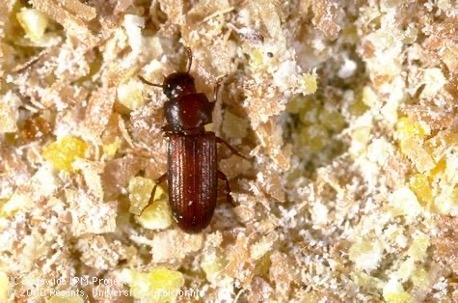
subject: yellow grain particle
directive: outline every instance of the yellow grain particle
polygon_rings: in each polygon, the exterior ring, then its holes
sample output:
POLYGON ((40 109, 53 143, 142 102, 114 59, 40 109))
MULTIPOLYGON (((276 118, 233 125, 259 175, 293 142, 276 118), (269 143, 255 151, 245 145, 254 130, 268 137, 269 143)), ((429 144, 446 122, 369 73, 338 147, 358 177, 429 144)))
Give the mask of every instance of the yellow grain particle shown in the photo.
POLYGON ((205 273, 206 277, 206 278, 209 282, 213 283, 217 281, 216 279, 219 273, 223 270, 227 263, 227 261, 222 258, 219 254, 215 253, 215 254, 205 254, 200 264, 200 266, 205 273))
POLYGON ((319 118, 319 114, 322 110, 322 105, 318 102, 314 100, 310 100, 310 101, 304 103, 299 113, 299 118, 301 123, 305 125, 309 125, 318 123, 319 121, 318 116, 319 118))
POLYGON ((412 299, 410 295, 406 292, 405 291, 401 283, 394 279, 392 279, 388 282, 387 282, 383 288, 383 297, 386 303, 404 303, 411 302, 412 299))
POLYGON ((420 96, 421 98, 430 99, 434 97, 448 82, 446 77, 443 72, 440 68, 428 68, 423 71, 423 79, 425 86, 420 96))
POLYGON ((35 9, 22 9, 16 16, 19 23, 25 32, 25 37, 29 38, 32 42, 38 42, 42 39, 48 25, 49 21, 47 16, 43 13, 35 9))
POLYGON ((445 157, 439 160, 439 161, 434 168, 430 170, 428 175, 428 179, 430 183, 434 181, 436 177, 441 176, 445 171, 447 163, 445 157))
POLYGON ((416 196, 412 190, 408 187, 401 187, 390 194, 388 198, 388 202, 389 212, 394 216, 404 216, 408 223, 416 220, 416 217, 422 212, 422 208, 416 196))
POLYGON ((427 289, 427 288, 431 283, 428 272, 423 268, 419 268, 415 269, 411 276, 410 280, 412 281, 413 285, 419 289, 427 289))
MULTIPOLYGON (((154 181, 148 178, 140 177, 133 177, 129 182, 128 186, 129 198, 131 202, 129 212, 139 215, 142 210, 143 210, 150 200, 152 191, 154 187, 155 183, 154 181)), ((153 199, 160 196, 163 192, 162 188, 157 185, 155 196, 153 199)))
POLYGON ((62 170, 71 172, 73 171, 72 164, 77 158, 84 158, 87 148, 87 144, 82 140, 76 137, 66 136, 46 146, 42 154, 43 158, 49 162, 53 165, 54 169, 58 170, 62 170))
POLYGON ((145 102, 142 92, 141 83, 134 81, 129 81, 129 82, 119 85, 117 91, 117 97, 119 102, 123 105, 130 110, 135 110, 143 106, 145 102))
POLYGON ((10 288, 9 281, 8 277, 6 273, 2 271, 0 271, 0 302, 8 302, 8 296, 10 288))
POLYGON ((423 262, 427 257, 427 250, 431 243, 430 242, 430 238, 426 234, 420 233, 415 236, 413 241, 407 252, 407 253, 413 260, 423 262))
POLYGON ((115 137, 112 141, 108 143, 103 145, 103 151, 105 155, 110 156, 114 156, 118 150, 121 146, 123 142, 121 138, 117 137, 115 137))
POLYGON ((409 183, 410 188, 415 194, 422 205, 427 205, 427 204, 432 202, 433 201, 433 197, 431 185, 429 182, 428 178, 423 174, 419 174, 419 173, 414 175, 410 178, 409 183))
POLYGON ((0 216, 8 217, 14 214, 19 211, 24 211, 28 209, 33 205, 33 201, 31 197, 27 195, 19 193, 14 193, 11 197, 1 204, 0 212, 0 216))
POLYGON ((319 124, 303 127, 299 131, 298 142, 300 146, 304 146, 309 147, 312 151, 317 152, 321 151, 327 143, 329 138, 329 134, 326 128, 319 124))
MULTIPOLYGON (((455 185, 453 188, 451 196, 452 199, 450 200, 454 201, 458 201, 458 186, 455 185)), ((456 205, 458 202, 455 202, 456 205)))
POLYGON ((439 161, 444 155, 448 149, 454 146, 458 145, 458 132, 452 128, 440 131, 433 137, 425 141, 424 145, 425 149, 428 153, 432 155, 432 156, 435 161, 439 161))
POLYGON ((411 302, 411 295, 404 291, 401 292, 395 293, 390 293, 384 294, 384 298, 386 303, 406 303, 411 302))
POLYGON ((298 114, 302 111, 306 104, 309 98, 307 98, 302 95, 297 95, 290 99, 288 103, 287 104, 286 109, 289 113, 294 114, 298 114))
POLYGON ((253 49, 251 53, 250 54, 250 67, 254 70, 258 69, 259 68, 263 65, 263 56, 262 52, 258 49, 253 49))
POLYGON ((399 118, 396 124, 396 133, 399 139, 402 140, 402 139, 411 137, 416 136, 420 138, 422 138, 427 134, 428 130, 423 126, 420 123, 414 122, 408 117, 402 117, 400 118, 399 118))
POLYGON ((449 185, 443 184, 434 200, 434 203, 432 204, 431 211, 441 214, 454 216, 458 215, 458 185, 454 184, 449 185))
POLYGON ((379 241, 371 239, 364 239, 357 242, 352 245, 349 250, 349 259, 354 262, 356 267, 360 269, 368 271, 373 270, 379 266, 379 263, 383 255, 384 250, 382 245, 379 241))
POLYGON ((415 268, 416 267, 414 258, 408 257, 407 259, 400 264, 398 269, 396 272, 396 276, 401 282, 405 282, 409 279, 413 272, 415 268))
POLYGON ((350 274, 351 279, 358 285, 365 288, 370 289, 374 289, 378 288, 381 283, 381 281, 377 278, 370 275, 359 269, 354 269, 350 274))
POLYGON ((352 134, 351 132, 351 137, 354 142, 352 143, 358 145, 359 149, 361 149, 365 147, 369 144, 371 137, 371 135, 372 127, 362 126, 353 130, 352 134))
MULTIPOLYGON (((364 114, 369 108, 366 104, 361 97, 359 98, 358 98, 350 105, 349 109, 350 113, 354 116, 360 116, 364 114)), ((368 100, 367 102, 369 102, 368 100)))
POLYGON ((304 89, 303 93, 306 95, 315 93, 318 87, 317 83, 317 79, 316 75, 312 74, 303 74, 302 83, 304 89))
POLYGON ((164 198, 158 200, 154 200, 153 203, 144 210, 140 217, 137 218, 138 221, 143 227, 148 229, 159 230, 168 228, 172 223, 172 216, 170 207, 168 201, 164 198))
POLYGON ((151 198, 152 191, 155 185, 154 181, 150 179, 142 177, 133 177, 130 181, 128 186, 129 196, 131 203, 129 211, 137 215, 141 215, 136 219, 144 228, 151 229, 167 229, 172 223, 171 210, 166 196, 162 187, 157 184, 155 192, 151 205, 147 206, 151 198))
POLYGON ((346 123, 345 119, 339 112, 333 111, 324 110, 320 112, 319 117, 321 124, 325 126, 329 131, 338 132, 339 132, 344 128, 346 123))
MULTIPOLYGON (((379 102, 379 98, 378 97, 372 88, 368 86, 365 86, 362 91, 361 100, 363 103, 369 107, 373 107, 374 106, 379 102)), ((365 112, 364 107, 360 108, 364 111, 361 112, 365 112)), ((355 108, 357 111, 359 110, 355 108)), ((362 105, 357 105, 360 106, 362 105)))
POLYGON ((139 299, 144 299, 148 298, 148 302, 175 302, 180 290, 180 288, 184 286, 184 278, 181 272, 173 270, 170 270, 164 267, 158 267, 147 273, 143 273, 133 270, 129 271, 129 275, 128 282, 134 298, 139 299))
POLYGON ((408 157, 414 164, 419 172, 425 172, 433 169, 436 165, 433 159, 429 153, 424 149, 422 144, 422 140, 417 137, 404 137, 400 142, 400 149, 401 153, 408 157))

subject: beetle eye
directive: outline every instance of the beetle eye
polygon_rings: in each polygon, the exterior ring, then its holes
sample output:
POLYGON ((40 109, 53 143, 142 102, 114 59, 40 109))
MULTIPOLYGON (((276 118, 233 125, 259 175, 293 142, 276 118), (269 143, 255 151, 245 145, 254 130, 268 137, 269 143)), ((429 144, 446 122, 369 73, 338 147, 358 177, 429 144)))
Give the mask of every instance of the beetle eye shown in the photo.
POLYGON ((163 91, 163 93, 169 98, 171 98, 172 94, 172 85, 169 83, 168 83, 164 86, 163 91))

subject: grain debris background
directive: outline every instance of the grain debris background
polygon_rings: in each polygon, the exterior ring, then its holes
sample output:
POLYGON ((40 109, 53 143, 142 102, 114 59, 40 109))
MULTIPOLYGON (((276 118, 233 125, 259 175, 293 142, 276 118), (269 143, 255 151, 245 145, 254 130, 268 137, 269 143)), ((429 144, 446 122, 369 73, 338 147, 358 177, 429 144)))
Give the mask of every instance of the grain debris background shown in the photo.
POLYGON ((458 60, 457 8, 455 1, 273 1, 200 1, 4 0, 0 5, 0 253, 0 302, 12 302, 250 302, 456 302, 458 298, 458 235, 456 231, 458 210, 457 108, 458 60), (237 208, 221 202, 209 228, 200 235, 186 235, 172 223, 163 186, 157 191, 156 202, 139 217, 140 209, 147 203, 154 180, 166 171, 166 142, 162 136, 164 96, 160 90, 142 85, 137 74, 159 84, 166 74, 186 68, 185 46, 192 48, 194 59, 192 70, 199 90, 211 96, 217 78, 224 76, 224 83, 214 116, 213 129, 243 153, 252 155, 251 163, 222 150, 220 167, 230 179, 237 208))

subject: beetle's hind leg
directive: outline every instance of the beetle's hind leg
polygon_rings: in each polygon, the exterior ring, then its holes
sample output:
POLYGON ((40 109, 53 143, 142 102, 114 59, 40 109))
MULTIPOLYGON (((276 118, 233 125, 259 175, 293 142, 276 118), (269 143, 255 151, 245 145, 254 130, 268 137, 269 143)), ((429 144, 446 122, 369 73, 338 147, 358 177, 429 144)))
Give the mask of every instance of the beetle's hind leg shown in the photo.
POLYGON ((223 181, 225 182, 225 187, 226 201, 235 207, 237 205, 234 201, 231 195, 230 196, 231 191, 229 182, 226 176, 222 171, 218 170, 217 173, 217 177, 223 181))

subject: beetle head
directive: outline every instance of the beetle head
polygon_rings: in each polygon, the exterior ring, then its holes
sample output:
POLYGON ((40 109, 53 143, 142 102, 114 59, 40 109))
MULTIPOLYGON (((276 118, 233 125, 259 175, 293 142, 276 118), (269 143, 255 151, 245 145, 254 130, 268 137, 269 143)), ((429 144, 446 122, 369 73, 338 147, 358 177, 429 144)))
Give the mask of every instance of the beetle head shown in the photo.
POLYGON ((169 98, 176 98, 185 95, 196 93, 196 90, 194 78, 187 72, 176 72, 171 74, 165 78, 162 86, 164 94, 169 98))

